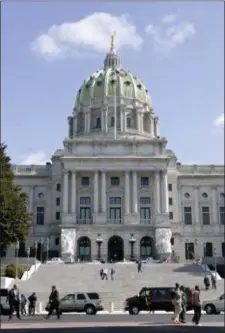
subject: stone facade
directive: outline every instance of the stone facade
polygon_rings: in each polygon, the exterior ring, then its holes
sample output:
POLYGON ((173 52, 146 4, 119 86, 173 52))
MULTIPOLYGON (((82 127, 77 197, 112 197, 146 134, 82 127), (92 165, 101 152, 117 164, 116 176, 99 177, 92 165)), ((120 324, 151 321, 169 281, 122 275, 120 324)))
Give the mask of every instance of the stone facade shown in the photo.
MULTIPOLYGON (((34 215, 30 234, 25 245, 33 247, 34 242, 41 243, 44 250, 51 253, 82 260, 95 259, 99 257, 110 260, 134 257, 168 257, 172 250, 183 260, 193 257, 212 256, 224 256, 224 224, 225 220, 224 199, 224 167, 219 165, 183 165, 179 163, 173 151, 166 149, 167 139, 159 135, 158 118, 153 111, 147 90, 142 85, 140 80, 120 68, 120 59, 112 48, 106 57, 104 70, 94 73, 79 90, 72 116, 68 118, 68 135, 64 142, 64 149, 56 151, 52 157, 52 161, 44 166, 38 165, 27 166, 13 165, 16 182, 29 197, 28 210, 34 215), (109 85, 115 86, 117 81, 120 83, 112 90, 109 85), (114 79, 109 79, 113 75, 114 79)), ((11 257, 13 249, 9 249, 7 255, 11 257)))

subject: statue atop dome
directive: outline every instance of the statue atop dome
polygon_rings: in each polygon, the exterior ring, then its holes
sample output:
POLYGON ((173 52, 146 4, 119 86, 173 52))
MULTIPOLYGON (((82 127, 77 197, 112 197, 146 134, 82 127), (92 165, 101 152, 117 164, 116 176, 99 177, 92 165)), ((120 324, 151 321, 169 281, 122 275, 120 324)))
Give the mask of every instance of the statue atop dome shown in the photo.
POLYGON ((111 41, 110 45, 111 45, 110 49, 110 53, 114 53, 115 51, 115 38, 116 32, 113 32, 110 37, 110 41, 111 41))

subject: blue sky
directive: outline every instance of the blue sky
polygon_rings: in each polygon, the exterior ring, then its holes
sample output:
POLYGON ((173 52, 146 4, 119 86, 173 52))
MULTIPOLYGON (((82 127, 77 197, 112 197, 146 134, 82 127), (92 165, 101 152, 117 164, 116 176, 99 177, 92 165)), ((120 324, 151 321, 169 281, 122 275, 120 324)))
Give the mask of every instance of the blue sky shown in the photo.
POLYGON ((224 14, 223 3, 215 2, 158 2, 115 3, 99 2, 41 2, 19 3, 2 3, 2 139, 8 146, 8 151, 14 163, 31 162, 44 162, 49 159, 56 149, 62 147, 62 140, 67 136, 67 117, 71 114, 77 91, 84 79, 102 66, 108 44, 108 35, 116 29, 118 51, 122 57, 123 67, 141 78, 150 91, 154 110, 160 119, 160 134, 168 139, 168 148, 174 150, 181 163, 212 164, 224 163, 224 14))

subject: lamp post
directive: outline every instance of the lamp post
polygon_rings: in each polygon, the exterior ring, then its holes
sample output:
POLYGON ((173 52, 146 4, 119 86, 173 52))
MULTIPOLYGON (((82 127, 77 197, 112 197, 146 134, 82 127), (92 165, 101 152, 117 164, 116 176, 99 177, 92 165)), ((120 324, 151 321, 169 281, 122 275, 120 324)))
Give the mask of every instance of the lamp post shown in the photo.
POLYGON ((28 279, 28 274, 30 262, 30 247, 28 247, 27 250, 27 281, 28 279))
POLYGON ((42 264, 43 258, 43 248, 44 240, 45 239, 41 238, 40 243, 40 260, 42 264))
POLYGON ((36 240, 34 245, 35 251, 35 271, 36 273, 36 269, 37 255, 37 251, 38 245, 36 240))
POLYGON ((47 236, 46 243, 46 261, 48 261, 49 255, 49 239, 47 236))
POLYGON ((134 245, 136 241, 135 237, 134 239, 134 234, 132 233, 131 232, 129 240, 131 248, 130 258, 132 262, 134 259, 134 245))
POLYGON ((100 260, 101 260, 101 245, 103 241, 102 237, 101 239, 101 234, 98 234, 98 236, 96 240, 96 242, 98 246, 98 250, 97 259, 100 260))
POLYGON ((16 278, 18 278, 18 259, 19 251, 20 243, 18 240, 16 243, 16 252, 15 250, 16 258, 16 278))
POLYGON ((216 250, 215 246, 213 250, 214 260, 214 265, 215 277, 215 281, 217 278, 217 261, 216 254, 216 250))

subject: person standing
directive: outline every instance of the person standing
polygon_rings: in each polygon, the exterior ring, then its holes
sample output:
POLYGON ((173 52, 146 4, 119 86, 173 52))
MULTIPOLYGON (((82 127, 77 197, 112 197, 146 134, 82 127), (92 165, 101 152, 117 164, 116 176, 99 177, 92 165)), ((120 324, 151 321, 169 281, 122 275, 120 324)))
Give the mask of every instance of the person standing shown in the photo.
POLYGON ((27 313, 26 309, 27 299, 25 295, 23 294, 21 294, 20 299, 21 314, 24 315, 28 314, 27 313))
POLYGON ((111 268, 111 273, 110 271, 111 275, 111 280, 114 280, 115 271, 114 268, 111 268))
POLYGON ((29 305, 28 312, 29 310, 29 315, 35 315, 36 304, 37 298, 35 291, 34 293, 33 293, 28 297, 29 305))
POLYGON ((47 316, 46 315, 45 319, 49 319, 55 309, 57 317, 59 319, 60 319, 60 315, 59 304, 60 303, 59 298, 59 293, 57 289, 56 290, 56 286, 52 286, 52 290, 49 297, 49 310, 47 316))
POLYGON ((172 303, 174 307, 174 316, 172 318, 174 324, 180 324, 179 318, 182 310, 182 298, 179 284, 177 283, 176 282, 174 291, 173 291, 171 296, 172 300, 172 303))
POLYGON ((20 311, 20 293, 18 288, 16 284, 15 283, 13 287, 9 292, 8 297, 8 301, 10 309, 9 320, 11 320, 13 314, 15 310, 16 312, 16 317, 20 320, 21 320, 20 311))
POLYGON ((186 318, 187 302, 187 296, 184 286, 182 286, 180 287, 182 302, 182 310, 179 316, 179 321, 182 323, 186 323, 186 318))
POLYGON ((106 268, 104 268, 103 273, 103 279, 109 280, 108 279, 108 269, 106 268))
POLYGON ((140 260, 137 265, 138 273, 141 273, 142 271, 142 265, 140 260))
POLYGON ((212 289, 216 290, 216 275, 212 274, 211 277, 212 289))
POLYGON ((193 324, 197 325, 198 326, 200 321, 201 315, 201 305, 200 294, 200 290, 199 286, 195 286, 195 289, 193 293, 193 298, 192 296, 193 303, 194 315, 192 319, 193 324))
POLYGON ((208 276, 206 275, 205 274, 204 281, 205 288, 207 291, 210 287, 210 281, 208 276))

